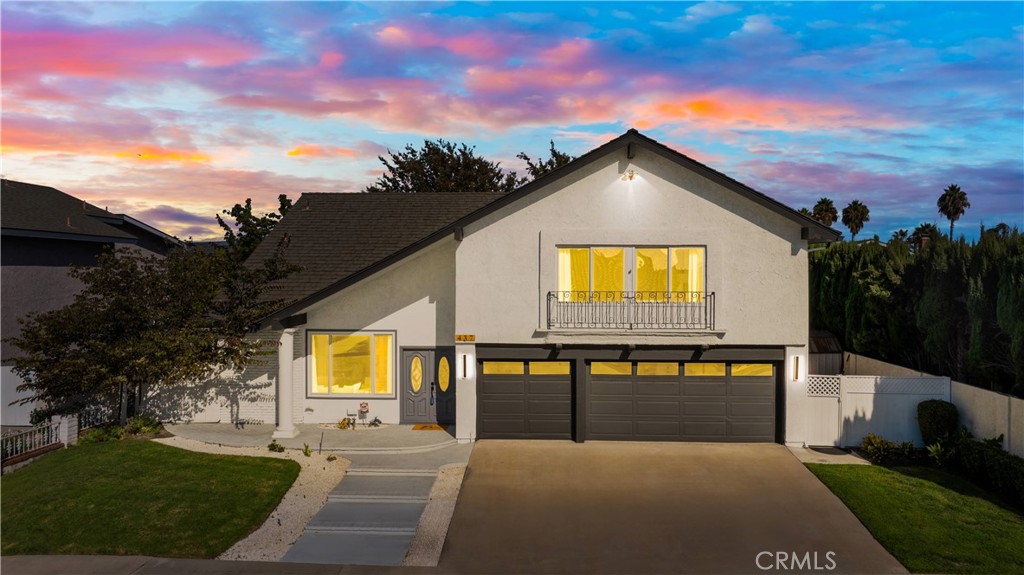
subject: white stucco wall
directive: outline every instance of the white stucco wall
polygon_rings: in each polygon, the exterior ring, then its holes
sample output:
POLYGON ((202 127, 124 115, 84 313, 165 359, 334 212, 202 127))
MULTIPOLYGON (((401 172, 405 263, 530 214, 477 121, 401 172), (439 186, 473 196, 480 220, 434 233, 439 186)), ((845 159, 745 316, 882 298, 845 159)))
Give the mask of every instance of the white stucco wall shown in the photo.
POLYGON ((31 404, 23 405, 8 405, 11 403, 27 397, 32 394, 18 392, 16 388, 22 383, 22 379, 12 372, 13 366, 0 366, 0 401, 2 401, 2 417, 0 423, 5 426, 25 426, 30 425, 30 414, 35 405, 31 404))
POLYGON ((808 334, 808 291, 806 241, 800 239, 801 226, 654 153, 641 148, 632 160, 627 160, 624 147, 471 225, 457 251, 457 289, 456 332, 476 334, 478 343, 528 344, 549 343, 626 343, 678 345, 806 345, 808 334), (557 246, 564 245, 693 245, 706 247, 707 291, 716 293, 716 333, 645 332, 547 331, 546 293, 557 290, 557 246), (631 181, 622 180, 624 170, 633 169, 638 175, 631 181))
POLYGON ((402 347, 454 346, 455 273, 455 239, 446 238, 403 261, 331 296, 306 309, 307 323, 295 332, 295 362, 293 366, 293 388, 296 423, 335 423, 340 419, 357 412, 360 401, 368 401, 370 410, 369 417, 379 417, 384 423, 398 423, 400 414, 401 352, 402 347), (342 399, 310 397, 307 373, 309 350, 309 332, 319 330, 368 331, 396 331, 394 396, 389 398, 360 398, 342 399))

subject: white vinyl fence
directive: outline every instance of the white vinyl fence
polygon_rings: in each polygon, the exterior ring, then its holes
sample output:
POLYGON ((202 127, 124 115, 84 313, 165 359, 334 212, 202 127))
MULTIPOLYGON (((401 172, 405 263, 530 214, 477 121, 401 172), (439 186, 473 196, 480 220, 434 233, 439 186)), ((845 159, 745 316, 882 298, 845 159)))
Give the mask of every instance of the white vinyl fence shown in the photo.
POLYGON ((806 444, 812 446, 858 446, 865 435, 872 433, 893 441, 910 441, 919 447, 923 446, 917 421, 917 405, 923 401, 930 399, 950 400, 950 380, 946 377, 857 376, 809 375, 808 380, 808 427, 806 444))

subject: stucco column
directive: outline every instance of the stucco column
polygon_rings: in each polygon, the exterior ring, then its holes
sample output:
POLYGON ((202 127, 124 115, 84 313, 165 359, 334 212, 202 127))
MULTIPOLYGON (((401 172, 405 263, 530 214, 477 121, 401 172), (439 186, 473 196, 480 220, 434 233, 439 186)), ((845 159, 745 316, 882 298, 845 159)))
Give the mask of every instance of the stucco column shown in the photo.
POLYGON ((272 438, 291 438, 297 436, 297 431, 294 425, 293 416, 293 391, 292 387, 293 379, 292 375, 294 348, 294 337, 295 329, 289 328, 283 330, 279 340, 277 390, 276 396, 277 416, 277 425, 272 438))

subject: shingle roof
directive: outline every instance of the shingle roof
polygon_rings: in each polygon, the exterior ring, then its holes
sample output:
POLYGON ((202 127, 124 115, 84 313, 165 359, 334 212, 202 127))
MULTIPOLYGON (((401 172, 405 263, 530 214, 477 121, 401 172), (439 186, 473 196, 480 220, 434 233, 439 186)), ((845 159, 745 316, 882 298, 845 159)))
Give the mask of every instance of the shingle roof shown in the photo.
POLYGON ((3 179, 0 188, 0 226, 5 234, 13 234, 86 236, 108 239, 112 241, 124 240, 128 241, 135 240, 133 236, 105 223, 97 218, 117 218, 113 214, 51 187, 3 179))
POLYGON ((499 198, 504 194, 466 192, 462 193, 419 193, 415 194, 379 193, 304 193, 287 214, 250 257, 250 262, 259 262, 271 256, 279 243, 285 240, 285 256, 289 263, 301 266, 302 270, 292 274, 277 286, 272 295, 287 301, 302 299, 376 264, 394 254, 425 239, 466 215, 499 198))

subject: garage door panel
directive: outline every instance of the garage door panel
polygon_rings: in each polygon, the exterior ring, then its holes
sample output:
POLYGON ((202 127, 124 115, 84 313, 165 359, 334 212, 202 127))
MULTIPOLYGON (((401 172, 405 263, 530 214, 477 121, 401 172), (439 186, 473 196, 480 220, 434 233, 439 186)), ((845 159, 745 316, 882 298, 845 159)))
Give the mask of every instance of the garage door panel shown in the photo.
POLYGON ((479 369, 478 432, 481 439, 572 439, 572 381, 570 375, 554 374, 531 375, 524 361, 522 373, 489 374, 479 369))
POLYGON ((571 395, 571 382, 567 381, 537 381, 531 379, 527 385, 528 392, 531 396, 538 395, 571 395))
POLYGON ((589 413, 596 415, 633 415, 633 401, 629 398, 615 400, 605 399, 592 401, 590 406, 589 413))
POLYGON ((481 421, 481 432, 491 434, 510 434, 514 435, 523 434, 526 428, 524 419, 510 419, 486 418, 481 421))
POLYGON ((726 396, 728 393, 728 387, 725 381, 710 382, 704 381, 683 381, 683 394, 690 396, 726 396))
POLYGON ((723 401, 696 401, 688 400, 683 402, 683 415, 708 416, 725 416, 728 412, 728 404, 723 401))
POLYGON ((706 440, 713 438, 723 438, 727 436, 729 428, 726 420, 722 419, 705 421, 697 420, 685 420, 682 422, 683 426, 683 434, 689 436, 702 438, 706 440))
POLYGON ((681 429, 680 421, 676 420, 656 421, 658 420, 642 420, 637 421, 636 430, 637 435, 641 437, 679 437, 681 429))
POLYGON ((562 415, 571 413, 571 402, 568 398, 562 399, 534 399, 531 397, 527 404, 528 411, 531 415, 536 414, 553 414, 562 415))
POLYGON ((730 421, 730 436, 737 438, 742 438, 746 440, 756 441, 766 436, 774 433, 774 423, 770 419, 759 421, 730 421))
POLYGON ((620 395, 631 396, 633 393, 633 383, 629 381, 612 381, 592 380, 590 390, 592 394, 597 396, 604 395, 620 395))
POLYGON ((775 408, 773 402, 765 401, 734 401, 729 404, 729 415, 734 416, 761 416, 770 418, 773 417, 775 408))
POLYGON ((618 419, 614 420, 605 418, 596 420, 590 422, 590 431, 595 435, 611 435, 620 436, 627 438, 633 435, 633 421, 630 419, 618 419))
POLYGON ((678 382, 649 382, 640 380, 636 384, 636 393, 639 395, 668 396, 676 397, 680 395, 680 386, 678 382))
POLYGON ((525 413, 525 402, 521 399, 488 399, 482 400, 482 411, 486 414, 515 415, 521 415, 525 413))
POLYGON ((742 381, 748 378, 742 378, 743 380, 738 381, 734 379, 732 384, 731 395, 737 396, 773 397, 775 392, 774 382, 770 381, 742 381))
POLYGON ((506 378, 509 376, 500 376, 502 379, 491 379, 497 376, 485 376, 482 382, 481 389, 481 394, 498 394, 523 395, 525 388, 525 380, 510 380, 506 378))
POLYGON ((679 415, 680 405, 677 400, 671 401, 636 401, 636 413, 639 415, 679 415))

